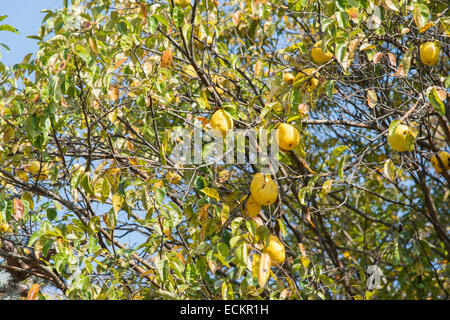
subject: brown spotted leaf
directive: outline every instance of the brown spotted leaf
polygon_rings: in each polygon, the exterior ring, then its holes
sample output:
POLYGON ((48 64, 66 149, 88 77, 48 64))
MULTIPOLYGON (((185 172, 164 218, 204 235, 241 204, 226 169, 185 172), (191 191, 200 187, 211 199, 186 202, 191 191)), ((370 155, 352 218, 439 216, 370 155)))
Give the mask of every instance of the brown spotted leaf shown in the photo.
POLYGON ((173 58, 173 55, 171 50, 170 49, 166 49, 163 53, 161 59, 161 67, 162 67, 166 68, 171 66, 173 58))
POLYGON ((381 57, 384 54, 381 52, 377 52, 373 57, 373 63, 375 63, 375 64, 379 63, 379 61, 381 57))
POLYGON ((18 199, 14 199, 14 217, 16 220, 20 220, 24 215, 24 206, 22 200, 18 199))
POLYGON ((395 55, 389 52, 387 53, 389 60, 389 61, 392 66, 396 66, 397 65, 396 60, 396 59, 395 55))

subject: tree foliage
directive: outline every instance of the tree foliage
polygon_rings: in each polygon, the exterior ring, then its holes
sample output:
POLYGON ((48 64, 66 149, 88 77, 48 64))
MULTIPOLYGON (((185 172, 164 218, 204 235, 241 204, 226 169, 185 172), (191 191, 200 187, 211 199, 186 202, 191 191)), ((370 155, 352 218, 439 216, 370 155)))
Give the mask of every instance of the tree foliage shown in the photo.
MULTIPOLYGON (((322 0, 274 1, 194 0, 185 8, 170 1, 109 0, 65 2, 62 10, 47 12, 36 37, 40 49, 12 67, 0 63, 0 220, 9 227, 0 236, 0 268, 9 273, 14 283, 31 288, 34 283, 42 284, 40 299, 58 296, 73 299, 411 299, 448 298, 448 225, 450 173, 436 173, 429 160, 436 152, 449 150, 449 22, 447 1, 407 0, 322 0), (219 107, 228 113, 237 129, 275 129, 282 121, 294 125, 300 132, 300 144, 292 151, 279 153, 280 170, 272 176, 278 187, 278 200, 252 219, 243 215, 244 196, 249 195, 252 178, 261 168, 253 164, 208 164, 176 165, 170 155, 176 145, 170 133, 200 123, 207 131, 209 118, 219 107), (286 259, 281 266, 273 265, 267 281, 258 286, 258 261, 268 259, 261 251, 270 234, 278 236, 286 249, 286 259), (410 127, 406 152, 393 151, 386 138, 400 122, 410 127), (439 62, 434 66, 424 66, 419 57, 420 44, 433 40, 440 48, 439 62), (334 57, 324 64, 315 64, 310 51, 318 40, 334 57), (380 282, 373 288, 370 270, 379 270, 380 282), (285 73, 293 73, 294 80, 284 81, 285 73)), ((14 27, 0 27, 0 31, 15 31, 14 27)), ((205 141, 202 152, 208 153, 209 144, 205 141)))

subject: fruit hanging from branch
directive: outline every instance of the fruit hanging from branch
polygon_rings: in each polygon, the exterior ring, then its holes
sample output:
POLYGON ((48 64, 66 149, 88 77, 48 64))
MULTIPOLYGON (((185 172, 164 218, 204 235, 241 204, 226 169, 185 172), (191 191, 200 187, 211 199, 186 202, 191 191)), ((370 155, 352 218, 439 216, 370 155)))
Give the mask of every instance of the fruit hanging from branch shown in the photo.
POLYGON ((439 60, 440 50, 440 45, 434 42, 426 42, 420 46, 420 58, 423 64, 427 65, 428 66, 433 66, 437 64, 439 60))
POLYGON ((265 175, 261 173, 256 173, 253 178, 251 184, 251 195, 256 202, 261 205, 268 205, 273 204, 276 200, 278 195, 278 191, 277 187, 275 183, 269 175, 265 175))
POLYGON ((328 51, 323 52, 321 48, 321 45, 322 41, 320 40, 314 44, 312 49, 311 51, 311 55, 314 62, 318 64, 322 64, 326 63, 332 59, 333 55, 333 54, 328 51))
POLYGON ((431 163, 435 170, 439 173, 446 171, 450 169, 450 154, 444 151, 442 151, 435 155, 431 158, 431 163), (437 158, 439 158, 441 161, 444 167, 444 169, 439 163, 437 158))
POLYGON ((300 142, 300 138, 298 130, 293 126, 289 124, 285 123, 283 123, 277 128, 278 134, 277 133, 278 138, 278 142, 281 149, 289 151, 294 149, 299 143, 300 142))
POLYGON ((285 259, 285 249, 283 245, 279 239, 274 235, 270 235, 269 238, 269 244, 265 249, 264 247, 263 252, 268 254, 271 258, 272 264, 276 263, 274 264, 282 265, 285 259))

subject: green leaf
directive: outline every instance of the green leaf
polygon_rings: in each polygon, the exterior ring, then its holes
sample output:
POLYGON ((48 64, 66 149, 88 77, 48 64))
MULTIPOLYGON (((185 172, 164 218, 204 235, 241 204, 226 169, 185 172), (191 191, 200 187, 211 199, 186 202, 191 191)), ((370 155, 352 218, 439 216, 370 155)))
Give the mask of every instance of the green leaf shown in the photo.
POLYGON ((344 180, 344 174, 343 176, 345 162, 346 158, 346 155, 345 155, 340 159, 338 167, 338 174, 341 179, 344 180))
POLYGON ((447 90, 450 86, 450 75, 448 76, 447 77, 445 81, 445 88, 447 88, 447 90))
POLYGON ((170 26, 169 25, 169 24, 166 19, 162 16, 157 14, 154 14, 153 17, 157 19, 158 22, 166 27, 170 26))
POLYGON ((306 205, 305 198, 306 193, 307 195, 308 188, 306 187, 304 187, 300 189, 298 193, 298 198, 301 205, 306 205))
POLYGON ((149 32, 153 34, 156 32, 158 25, 158 20, 153 16, 149 16, 148 19, 149 32))
POLYGON ((0 43, 0 46, 4 47, 9 53, 10 49, 6 44, 2 43, 0 43))
POLYGON ((330 18, 331 19, 327 19, 322 22, 322 32, 325 32, 329 26, 335 22, 335 20, 330 18))
POLYGON ((108 179, 104 178, 102 184, 101 194, 102 196, 101 202, 104 203, 108 198, 110 194, 111 188, 108 179))
POLYGON ((86 193, 91 195, 95 193, 94 192, 90 182, 90 178, 89 175, 85 173, 82 177, 81 181, 81 185, 86 192, 86 193))
POLYGON ((329 165, 332 166, 335 162, 338 157, 346 150, 350 148, 347 146, 338 146, 332 151, 329 159, 328 160, 329 165))
POLYGON ((173 11, 172 13, 172 17, 176 26, 179 27, 180 27, 183 25, 184 21, 184 11, 181 7, 175 6, 173 11))
POLYGON ((332 179, 328 179, 330 180, 325 181, 322 186, 321 192, 321 196, 323 197, 328 194, 331 190, 332 185, 334 180, 332 179))
POLYGON ((333 93, 334 85, 335 80, 327 80, 325 84, 325 91, 327 95, 330 99, 333 97, 333 93))
POLYGON ((4 25, 0 25, 0 31, 7 31, 12 32, 18 34, 19 34, 18 30, 15 28, 9 25, 5 24, 4 25))
POLYGON ((287 229, 285 224, 283 220, 281 219, 277 219, 277 222, 280 229, 280 231, 283 237, 286 237, 287 235, 287 229))
POLYGON ((123 35, 126 35, 128 32, 127 24, 126 23, 122 21, 123 22, 118 22, 116 25, 117 30, 123 35))
POLYGON ((95 216, 90 219, 88 224, 89 230, 90 230, 94 233, 98 233, 99 232, 101 228, 100 223, 100 218, 99 216, 95 216))
POLYGON ((47 212, 47 218, 51 221, 55 219, 57 215, 57 212, 55 208, 48 208, 46 212, 47 212))
POLYGON ((424 27, 428 20, 430 13, 429 8, 424 4, 418 4, 416 3, 414 7, 413 17, 416 25, 419 30, 424 27))
POLYGON ((342 63, 344 59, 345 54, 347 50, 347 44, 345 43, 338 43, 336 47, 336 57, 338 61, 342 63))
POLYGON ((405 53, 400 62, 400 63, 403 67, 403 71, 405 76, 405 79, 408 75, 411 64, 411 62, 415 47, 414 44, 410 44, 410 45, 407 52, 405 53))
POLYGON ((247 264, 247 260, 248 252, 247 245, 244 241, 244 243, 238 246, 235 250, 235 256, 238 263, 244 266, 248 265, 247 264))
POLYGON ((429 92, 427 96, 429 101, 436 111, 436 112, 442 116, 445 116, 445 106, 441 99, 440 99, 436 90, 434 89, 436 88, 432 88, 429 92))

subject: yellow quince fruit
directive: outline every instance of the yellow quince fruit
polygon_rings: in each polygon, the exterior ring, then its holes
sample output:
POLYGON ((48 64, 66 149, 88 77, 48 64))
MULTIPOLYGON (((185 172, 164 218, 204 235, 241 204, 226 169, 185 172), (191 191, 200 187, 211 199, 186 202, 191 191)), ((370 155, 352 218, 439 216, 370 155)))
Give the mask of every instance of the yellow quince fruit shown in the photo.
POLYGON ((426 42, 420 46, 420 58, 422 62, 422 63, 428 66, 432 66, 436 65, 439 60, 440 50, 440 46, 434 42, 426 42))
POLYGON ((407 151, 408 151, 408 149, 406 143, 406 139, 407 135, 410 131, 410 129, 407 125, 401 124, 399 124, 391 135, 388 135, 388 142, 392 149, 393 149, 400 152, 407 151))
POLYGON ((269 245, 265 248, 264 248, 262 252, 267 253, 270 257, 272 262, 277 264, 280 265, 284 262, 285 258, 285 249, 283 245, 279 239, 275 236, 270 234, 269 239, 269 245))
POLYGON ((256 173, 253 178, 250 187, 251 191, 251 195, 256 202, 261 205, 268 205, 272 204, 276 201, 278 194, 277 186, 276 185, 269 175, 265 175, 261 173, 256 173))
POLYGON ((280 148, 288 151, 293 150, 299 143, 300 139, 298 130, 293 126, 289 124, 285 123, 282 123, 277 129, 278 133, 277 135, 280 148))
POLYGON ((233 121, 231 117, 227 114, 225 112, 223 109, 218 109, 213 115, 210 120, 210 124, 213 130, 219 131, 222 135, 224 138, 226 135, 227 131, 233 129, 233 121))
POLYGON ((332 59, 333 55, 333 54, 327 51, 325 52, 322 51, 321 46, 321 39, 314 44, 312 49, 311 51, 311 55, 314 62, 318 64, 322 64, 326 63, 332 59))
POLYGON ((431 163, 432 165, 438 173, 440 173, 444 171, 439 162, 437 158, 438 156, 444 166, 445 171, 449 170, 450 166, 450 154, 444 151, 442 151, 435 155, 431 158, 431 163))
POLYGON ((261 205, 255 201, 255 199, 250 195, 249 197, 245 196, 241 199, 241 203, 245 202, 245 207, 242 207, 242 213, 245 217, 252 218, 256 217, 260 212, 261 210, 261 205), (244 200, 247 199, 246 201, 244 200))

